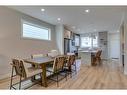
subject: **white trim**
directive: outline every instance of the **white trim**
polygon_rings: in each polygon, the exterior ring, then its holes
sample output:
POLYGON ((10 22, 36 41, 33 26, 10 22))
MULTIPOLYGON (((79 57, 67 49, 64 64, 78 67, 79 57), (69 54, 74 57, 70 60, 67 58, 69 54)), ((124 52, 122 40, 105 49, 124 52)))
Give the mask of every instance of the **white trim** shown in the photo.
POLYGON ((8 78, 12 75, 9 73, 1 75, 0 76, 0 80, 7 78, 8 78))
POLYGON ((43 41, 41 40, 47 41, 51 41, 51 29, 43 26, 41 26, 37 24, 35 24, 31 22, 21 19, 21 38, 25 39, 29 39, 33 40, 32 39, 36 40, 40 40, 43 41), (27 24, 35 27, 48 30, 48 39, 42 39, 29 37, 23 37, 23 24, 27 24))
POLYGON ((80 37, 80 47, 83 48, 98 48, 99 44, 98 38, 99 40, 98 33, 99 32, 94 32, 96 33, 90 33, 82 34, 80 37), (82 42, 81 38, 84 37, 90 37, 91 39, 91 46, 82 46, 82 42), (93 46, 93 37, 92 39, 91 35, 94 34, 97 36, 97 46, 93 46))

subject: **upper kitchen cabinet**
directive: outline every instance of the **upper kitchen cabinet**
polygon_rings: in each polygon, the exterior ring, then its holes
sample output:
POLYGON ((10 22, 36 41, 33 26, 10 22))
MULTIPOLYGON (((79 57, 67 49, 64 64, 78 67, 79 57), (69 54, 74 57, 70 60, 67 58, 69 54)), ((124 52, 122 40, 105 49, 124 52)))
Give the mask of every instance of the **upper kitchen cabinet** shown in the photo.
POLYGON ((71 40, 72 44, 72 46, 76 46, 76 47, 80 46, 80 35, 73 32, 65 28, 64 31, 64 38, 69 39, 71 40))
POLYGON ((71 39, 72 39, 72 31, 65 29, 64 32, 64 38, 71 39))

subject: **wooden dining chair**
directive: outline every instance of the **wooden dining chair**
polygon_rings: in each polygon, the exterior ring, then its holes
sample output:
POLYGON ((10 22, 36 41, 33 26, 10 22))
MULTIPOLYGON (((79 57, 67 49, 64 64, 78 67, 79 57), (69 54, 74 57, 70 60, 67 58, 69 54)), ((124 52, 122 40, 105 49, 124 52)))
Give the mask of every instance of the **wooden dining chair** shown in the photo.
POLYGON ((48 54, 49 57, 57 57, 59 54, 60 53, 56 50, 51 50, 48 54))
MULTIPOLYGON (((12 59, 12 64, 11 62, 12 68, 11 78, 10 89, 14 88, 12 89, 16 89, 17 88, 13 87, 19 84, 19 88, 18 89, 21 89, 22 84, 20 83, 24 82, 24 81, 29 79, 33 77, 33 76, 40 75, 42 74, 42 70, 41 69, 37 69, 33 67, 31 67, 27 68, 25 65, 24 61, 19 59, 12 59), (13 84, 13 80, 17 75, 19 78, 19 82, 13 84), (14 72, 15 70, 15 74, 14 72)), ((39 82, 38 80, 36 83, 39 82)), ((30 88, 32 86, 31 84, 30 88)))
POLYGON ((49 68, 47 68, 47 72, 49 72, 51 73, 49 74, 54 76, 48 79, 50 79, 56 82, 57 82, 57 88, 59 86, 58 82, 64 78, 66 77, 66 81, 67 79, 67 75, 66 71, 64 75, 61 74, 61 72, 64 73, 61 71, 64 71, 63 67, 65 62, 65 57, 61 56, 58 57, 56 57, 54 61, 53 66, 49 68), (64 76, 63 78, 59 79, 59 75, 64 76), (52 78, 55 76, 56 76, 56 79, 52 78))
POLYGON ((98 64, 99 65, 100 65, 102 61, 101 56, 102 50, 98 50, 96 54, 94 55, 96 56, 92 56, 92 65, 95 66, 98 64))
POLYGON ((31 56, 32 60, 34 58, 44 57, 44 55, 42 54, 32 54, 31 56))
POLYGON ((74 71, 76 75, 77 73, 76 62, 75 55, 69 55, 67 59, 67 64, 66 62, 65 68, 66 68, 68 72, 71 76, 72 78, 72 74, 74 71), (74 70, 73 68, 74 66, 74 70))

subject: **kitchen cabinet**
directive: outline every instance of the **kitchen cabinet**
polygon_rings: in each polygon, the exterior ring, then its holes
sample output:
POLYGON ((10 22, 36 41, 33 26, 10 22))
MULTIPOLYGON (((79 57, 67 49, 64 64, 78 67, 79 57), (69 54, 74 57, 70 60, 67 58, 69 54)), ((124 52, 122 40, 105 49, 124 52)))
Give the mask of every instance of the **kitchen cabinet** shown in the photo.
POLYGON ((64 38, 71 39, 72 39, 72 32, 66 29, 64 31, 64 38))

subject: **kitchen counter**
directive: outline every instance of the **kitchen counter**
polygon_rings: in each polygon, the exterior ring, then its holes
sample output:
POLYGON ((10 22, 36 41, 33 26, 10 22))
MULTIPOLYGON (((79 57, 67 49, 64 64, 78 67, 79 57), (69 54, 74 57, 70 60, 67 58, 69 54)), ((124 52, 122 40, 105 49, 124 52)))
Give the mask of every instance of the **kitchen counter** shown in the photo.
POLYGON ((92 59, 93 55, 98 51, 93 50, 89 51, 90 50, 82 50, 84 51, 79 51, 79 55, 81 58, 81 63, 83 64, 87 64, 85 65, 91 66, 92 59))
POLYGON ((82 52, 87 53, 96 53, 98 51, 94 50, 89 51, 91 50, 84 50, 82 51, 78 51, 80 52, 84 53, 82 52))

